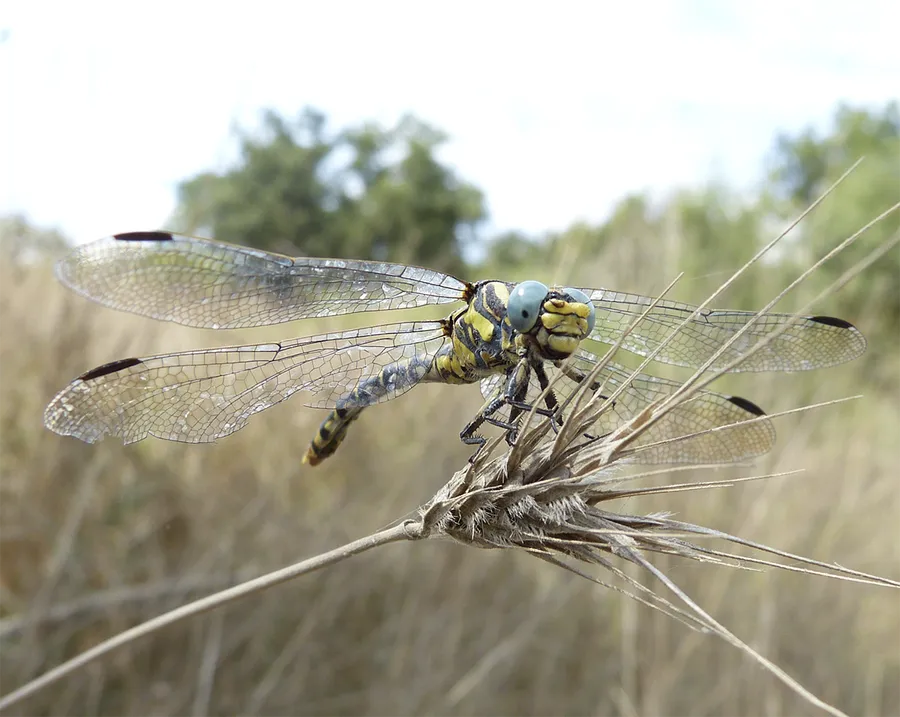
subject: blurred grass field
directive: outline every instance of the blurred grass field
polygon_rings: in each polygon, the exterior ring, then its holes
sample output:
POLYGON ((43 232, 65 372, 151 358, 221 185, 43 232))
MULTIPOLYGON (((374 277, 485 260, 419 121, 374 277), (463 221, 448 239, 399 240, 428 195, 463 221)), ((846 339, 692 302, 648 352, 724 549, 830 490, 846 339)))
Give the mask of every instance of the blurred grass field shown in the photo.
MULTIPOLYGON (((3 262, 0 277, 0 450, 2 454, 0 561, 0 672, 4 693, 113 633, 229 583, 288 564, 379 528, 421 505, 464 462, 469 452, 457 439, 458 430, 482 403, 477 387, 426 386, 363 414, 334 458, 314 470, 299 461, 322 416, 294 399, 253 418, 246 429, 214 445, 178 445, 152 439, 126 447, 109 440, 91 447, 50 433, 40 424, 44 407, 57 390, 85 370, 117 358, 312 333, 334 325, 312 322, 238 334, 196 331, 119 314, 70 294, 54 281, 50 265, 3 262)), ((425 542, 387 547, 142 640, 38 695, 22 707, 29 714, 619 714, 628 715, 811 714, 812 708, 718 639, 697 634, 618 594, 520 554, 471 550, 449 543, 425 542)), ((681 518, 801 554, 894 578, 900 577, 898 447, 900 420, 898 344, 869 345, 887 380, 874 389, 861 362, 807 375, 730 376, 726 387, 772 411, 862 392, 864 399, 778 420, 778 448, 755 467, 732 469, 743 476, 804 467, 806 474, 718 490, 630 501, 617 507, 629 512, 672 510, 681 518)), ((796 574, 740 571, 658 557, 653 560, 710 613, 823 699, 854 715, 900 715, 900 602, 890 590, 796 574)), ((608 256, 554 267, 555 275, 575 271, 595 284, 652 294, 667 282, 663 266, 638 268, 608 256)), ((750 278, 758 291, 773 291, 762 269, 750 278)), ((689 280, 674 297, 697 301, 689 280)), ((865 331, 871 315, 845 316, 865 331)))

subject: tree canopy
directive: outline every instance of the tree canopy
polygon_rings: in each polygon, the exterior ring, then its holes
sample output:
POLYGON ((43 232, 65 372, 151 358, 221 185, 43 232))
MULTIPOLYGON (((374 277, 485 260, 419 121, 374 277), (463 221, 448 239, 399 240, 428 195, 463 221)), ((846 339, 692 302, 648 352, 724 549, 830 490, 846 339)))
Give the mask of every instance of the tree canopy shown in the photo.
MULTIPOLYGON (((900 200, 900 107, 893 101, 879 112, 842 106, 836 112, 832 129, 825 134, 809 129, 795 136, 783 135, 777 138, 770 177, 770 202, 763 207, 772 207, 780 218, 796 217, 861 157, 862 164, 804 223, 796 250, 787 259, 797 265, 808 265, 813 258, 818 258, 900 200)), ((900 335, 900 252, 896 248, 865 271, 865 280, 853 282, 840 292, 839 299, 850 317, 868 314, 891 336, 900 335)), ((814 279, 819 287, 831 282, 860 260, 875 246, 900 232, 900 216, 895 212, 877 225, 860 240, 825 265, 814 279)))
POLYGON ((183 182, 178 189, 177 228, 223 240, 286 253, 319 256, 371 258, 425 265, 457 273, 463 269, 463 250, 486 215, 483 196, 476 187, 459 179, 435 154, 446 138, 442 133, 410 116, 388 130, 371 123, 329 133, 325 115, 308 108, 292 123, 272 111, 265 114, 261 133, 239 133, 240 159, 236 166, 222 173, 206 172, 183 182))

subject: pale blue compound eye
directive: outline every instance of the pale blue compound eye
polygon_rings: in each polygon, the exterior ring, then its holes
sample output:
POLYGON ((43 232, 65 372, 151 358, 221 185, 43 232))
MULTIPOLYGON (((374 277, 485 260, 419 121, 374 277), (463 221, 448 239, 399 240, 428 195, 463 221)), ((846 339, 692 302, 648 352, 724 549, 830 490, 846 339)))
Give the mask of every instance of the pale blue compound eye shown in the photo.
POLYGON ((549 290, 545 285, 537 281, 530 280, 519 283, 510 294, 508 305, 508 314, 510 322, 514 329, 523 333, 532 329, 536 322, 549 290))
POLYGON ((589 313, 587 318, 588 328, 588 332, 592 331, 595 324, 595 309, 589 297, 580 290, 572 288, 567 288, 563 290, 571 297, 574 302, 586 304, 589 308, 589 313))

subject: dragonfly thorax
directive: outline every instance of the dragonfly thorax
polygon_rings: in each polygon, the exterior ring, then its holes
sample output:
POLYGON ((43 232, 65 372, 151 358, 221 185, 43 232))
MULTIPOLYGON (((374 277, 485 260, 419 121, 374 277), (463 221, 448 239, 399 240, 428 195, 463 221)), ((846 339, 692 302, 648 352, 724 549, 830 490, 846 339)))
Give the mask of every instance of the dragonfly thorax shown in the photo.
POLYGON ((475 285, 467 306, 452 317, 452 347, 443 361, 442 374, 450 373, 461 382, 469 382, 511 367, 526 353, 537 359, 555 361, 568 358, 593 328, 594 309, 590 301, 583 293, 573 289, 548 288, 537 282, 524 282, 518 285, 497 281, 486 281, 475 285))

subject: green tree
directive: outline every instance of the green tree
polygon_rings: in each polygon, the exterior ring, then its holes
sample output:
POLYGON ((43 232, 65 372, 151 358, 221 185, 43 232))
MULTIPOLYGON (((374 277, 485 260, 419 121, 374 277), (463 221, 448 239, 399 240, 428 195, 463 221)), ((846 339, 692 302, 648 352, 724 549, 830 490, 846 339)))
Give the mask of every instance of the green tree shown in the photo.
MULTIPOLYGON (((723 184, 713 183, 702 189, 677 192, 668 202, 662 222, 673 248, 668 254, 673 258, 672 266, 685 273, 679 293, 693 303, 704 300, 750 258, 766 239, 762 225, 762 214, 754 199, 739 197, 723 184)), ((772 287, 760 279, 760 274, 771 272, 770 266, 756 263, 713 305, 727 304, 736 308, 748 309, 756 308, 767 300, 772 287)))
MULTIPOLYGON (((821 135, 810 128, 796 136, 780 136, 775 146, 768 203, 780 218, 795 217, 836 180, 860 157, 864 162, 801 226, 789 257, 797 267, 806 265, 900 200, 900 109, 895 101, 878 111, 841 106, 837 111, 831 131, 821 135)), ((895 249, 866 271, 864 280, 851 283, 829 302, 838 305, 842 316, 861 325, 873 336, 895 337, 900 334, 900 251, 895 249)), ((836 278, 881 242, 900 231, 900 217, 895 213, 875 227, 846 251, 827 263, 815 279, 816 288, 836 278)))
POLYGON ((508 231, 491 238, 487 244, 485 256, 479 269, 481 276, 499 278, 511 281, 521 277, 518 272, 529 272, 534 267, 546 261, 548 252, 546 242, 531 237, 519 231, 508 231))
POLYGON ((450 271, 462 271, 465 244, 473 240, 478 225, 486 215, 481 191, 460 179, 435 157, 445 135, 409 116, 388 131, 372 123, 329 134, 324 114, 307 108, 293 125, 272 111, 264 114, 262 131, 257 135, 240 133, 240 162, 225 173, 203 173, 180 184, 175 224, 181 230, 269 250, 318 256, 370 258, 421 264, 450 271))
POLYGON ((551 255, 560 263, 559 272, 570 285, 598 287, 629 291, 652 292, 664 269, 669 263, 659 252, 663 240, 659 211, 644 194, 632 194, 624 197, 615 205, 608 220, 595 227, 578 221, 564 232, 550 236, 551 255))
POLYGON ((896 143, 900 134, 900 108, 896 102, 891 102, 880 112, 840 105, 836 111, 833 130, 823 136, 813 128, 808 128, 796 135, 782 134, 776 139, 770 175, 774 194, 794 205, 807 206, 843 171, 863 155, 892 160, 895 172, 900 172, 896 143))

